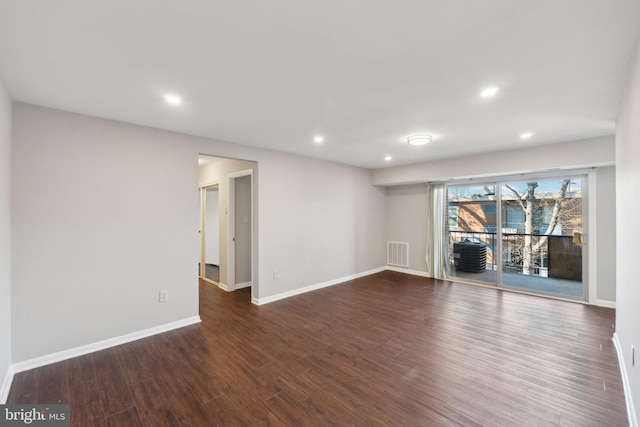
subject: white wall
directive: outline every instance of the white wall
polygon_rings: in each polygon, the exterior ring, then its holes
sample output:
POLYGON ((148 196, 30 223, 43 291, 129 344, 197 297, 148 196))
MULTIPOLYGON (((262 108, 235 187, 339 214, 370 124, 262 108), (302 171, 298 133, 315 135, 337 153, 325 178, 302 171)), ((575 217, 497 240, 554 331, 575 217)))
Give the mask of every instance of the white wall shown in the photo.
POLYGON ((128 125, 15 103, 14 109, 12 231, 12 280, 13 358, 17 362, 199 315, 194 261, 198 254, 198 199, 196 166, 197 156, 177 144, 164 133, 128 125), (158 304, 159 290, 169 290, 169 303, 158 304))
POLYGON ((455 178, 507 175, 530 172, 538 172, 547 170, 577 168, 608 165, 613 165, 615 161, 615 140, 613 136, 608 136, 543 146, 522 148, 507 151, 447 159, 438 161, 374 170, 373 175, 373 185, 397 185, 438 181, 455 178))
POLYGON ((255 178, 257 204, 258 262, 259 299, 346 277, 384 266, 385 191, 371 186, 369 171, 348 166, 152 129, 18 103, 14 107, 12 233, 13 359, 14 363, 198 315, 197 274, 199 212, 197 158, 199 153, 258 161, 255 178), (169 289, 169 303, 158 304, 158 290, 169 289), (281 279, 273 279, 272 270, 279 269, 281 279), (162 187, 162 193, 148 190, 162 187))
POLYGON ((616 335, 622 356, 621 361, 626 372, 636 415, 640 413, 640 293, 638 265, 638 243, 640 239, 640 222, 637 217, 640 210, 639 186, 640 182, 640 47, 636 53, 633 69, 625 98, 622 104, 622 110, 616 128, 616 187, 617 261, 617 288, 616 335), (632 367, 631 358, 631 346, 636 347, 636 364, 632 367))
POLYGON ((386 261, 385 249, 385 189, 371 186, 371 173, 367 170, 311 159, 298 161, 296 156, 272 153, 260 160, 260 268, 261 298, 275 294, 282 294, 300 288, 384 266, 386 261), (265 219, 275 220, 268 228, 264 228, 265 219), (279 279, 273 279, 273 272, 276 268, 279 272, 279 279), (270 290, 267 294, 261 291, 264 287, 270 290))
POLYGON ((252 214, 251 198, 252 192, 252 176, 246 175, 234 179, 234 222, 234 230, 231 232, 234 237, 235 257, 235 275, 234 279, 235 285, 251 283, 252 279, 251 258, 252 238, 251 234, 252 230, 251 220, 252 214))
MULTIPOLYGON (((259 279, 258 292, 253 297, 260 300, 295 291, 302 288, 382 267, 385 263, 385 189, 372 186, 370 171, 329 162, 265 150, 254 150, 245 154, 237 154, 236 158, 259 159, 259 165, 229 160, 201 169, 200 183, 220 181, 220 202, 223 209, 227 200, 224 175, 236 171, 254 167, 254 188, 259 195, 257 204, 254 196, 254 208, 258 213, 259 279), (273 270, 278 270, 280 278, 274 279, 273 270), (269 226, 265 230, 265 221, 269 221, 269 226)), ((226 239, 226 229, 221 228, 220 239, 226 239)), ((227 261, 221 251, 221 265, 227 261)), ((204 154, 216 154, 204 150, 204 154)))
POLYGON ((410 185, 389 187, 387 193, 387 240, 409 242, 409 269, 414 271, 427 272, 426 266, 427 226, 427 189, 425 184, 410 185))
POLYGON ((220 230, 219 195, 219 189, 211 190, 206 190, 206 202, 205 237, 205 263, 207 264, 220 265, 220 230))
POLYGON ((11 361, 11 236, 10 232, 11 190, 11 145, 12 123, 12 103, 2 81, 0 79, 0 403, 4 403, 9 384, 4 382, 8 374, 11 361))
POLYGON ((615 167, 604 167, 598 169, 596 173, 596 220, 597 242, 597 279, 598 287, 596 296, 599 301, 616 301, 616 196, 615 167))

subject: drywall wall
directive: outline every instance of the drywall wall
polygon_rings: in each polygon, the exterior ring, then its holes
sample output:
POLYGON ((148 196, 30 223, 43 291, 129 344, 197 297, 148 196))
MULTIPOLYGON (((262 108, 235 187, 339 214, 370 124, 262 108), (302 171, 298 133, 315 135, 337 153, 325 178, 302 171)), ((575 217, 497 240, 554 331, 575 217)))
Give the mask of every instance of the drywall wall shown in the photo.
POLYGON ((383 267, 385 263, 385 189, 372 186, 370 171, 322 161, 309 159, 298 161, 296 156, 270 153, 260 160, 260 259, 260 297, 289 292, 303 287, 383 267), (273 221, 267 229, 263 228, 265 219, 273 221), (273 270, 278 270, 279 277, 274 279, 273 270), (269 290, 268 294, 261 293, 265 285, 269 290))
POLYGON ((629 388, 635 414, 640 414, 640 361, 638 352, 640 348, 640 288, 638 284, 638 252, 637 247, 640 240, 640 230, 637 213, 640 212, 640 199, 637 195, 640 181, 640 46, 636 54, 626 94, 616 128, 616 202, 617 246, 616 274, 617 286, 616 335, 619 345, 623 367, 627 374, 629 388), (632 345, 636 348, 636 364, 632 366, 632 345))
POLYGON ((195 260, 198 254, 198 197, 195 155, 162 133, 128 125, 19 104, 14 105, 12 200, 12 291, 13 355, 16 362, 173 322, 198 316, 198 295, 195 260), (169 303, 158 303, 158 292, 169 290, 169 303))
MULTIPOLYGON (((220 181, 220 199, 221 213, 227 206, 227 173, 254 168, 254 212, 258 212, 255 225, 259 230, 259 287, 254 283, 253 296, 256 302, 303 288, 382 267, 385 263, 385 229, 386 189, 371 186, 371 171, 309 158, 264 150, 236 156, 242 158, 260 158, 259 164, 229 159, 200 168, 200 185, 220 181), (268 220, 271 225, 265 230, 263 222, 268 220), (278 270, 278 278, 274 278, 274 270, 278 270)), ((227 240, 226 221, 222 220, 220 238, 227 240)), ((221 265, 226 263, 225 249, 221 247, 221 265)), ((221 268, 221 281, 225 284, 226 275, 221 268)), ((214 154, 205 150, 202 154, 214 154)))
POLYGON ((251 283, 252 279, 251 259, 252 231, 251 219, 252 215, 251 197, 252 193, 252 178, 250 175, 234 178, 234 195, 233 199, 234 223, 234 230, 232 230, 232 237, 231 250, 235 250, 234 256, 235 272, 234 281, 236 285, 251 283))
MULTIPOLYGON (((426 222, 427 208, 426 191, 424 183, 388 187, 387 203, 387 240, 409 241, 410 247, 410 270, 426 273, 425 253, 426 249, 426 222)), ((616 301, 615 278, 615 264, 616 260, 615 237, 615 168, 611 166, 597 168, 596 176, 596 188, 590 190, 590 197, 596 197, 597 259, 597 280, 596 297, 589 300, 596 300, 607 305, 616 301)), ((549 152, 553 151, 553 147, 548 147, 549 152)))
POLYGON ((395 167, 380 169, 373 171, 373 185, 397 185, 435 181, 442 181, 455 178, 507 175, 531 172, 538 172, 559 169, 572 169, 595 166, 613 165, 615 161, 615 143, 613 135, 576 141, 534 147, 530 147, 498 152, 395 167))
POLYGON ((14 363, 198 315, 197 272, 194 263, 199 253, 199 211, 197 157, 202 154, 255 161, 254 194, 256 249, 254 263, 259 274, 254 279, 254 298, 259 300, 384 267, 385 190, 372 186, 370 171, 338 164, 59 111, 16 102, 13 115, 12 228, 12 301, 13 359, 14 363), (169 290, 169 303, 158 304, 158 290, 169 290), (272 270, 279 269, 280 277, 274 280, 272 270), (148 191, 153 188, 163 188, 162 192, 148 191))
POLYGON ((206 202, 205 237, 205 263, 208 264, 219 265, 220 261, 220 247, 219 230, 220 224, 219 201, 219 189, 206 189, 206 202))
POLYGON ((11 361, 11 249, 10 217, 11 189, 11 153, 12 103, 2 81, 0 79, 0 403, 4 403, 5 395, 8 391, 5 382, 11 361))
POLYGON ((604 167, 597 169, 596 176, 596 221, 597 243, 597 299, 601 301, 616 301, 616 196, 615 167, 604 167))
POLYGON ((425 258, 427 241, 427 217, 428 213, 427 190, 424 184, 389 187, 387 191, 387 240, 409 242, 409 270, 417 271, 426 273, 427 267, 425 258))

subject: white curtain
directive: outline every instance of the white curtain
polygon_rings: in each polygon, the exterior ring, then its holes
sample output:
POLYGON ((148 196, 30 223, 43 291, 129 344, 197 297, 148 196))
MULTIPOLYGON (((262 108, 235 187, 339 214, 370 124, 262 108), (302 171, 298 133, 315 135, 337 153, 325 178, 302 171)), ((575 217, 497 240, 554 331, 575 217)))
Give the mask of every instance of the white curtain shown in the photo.
POLYGON ((426 257, 427 271, 430 277, 442 279, 446 277, 446 258, 445 235, 447 218, 445 214, 445 185, 439 183, 427 184, 427 244, 426 257))

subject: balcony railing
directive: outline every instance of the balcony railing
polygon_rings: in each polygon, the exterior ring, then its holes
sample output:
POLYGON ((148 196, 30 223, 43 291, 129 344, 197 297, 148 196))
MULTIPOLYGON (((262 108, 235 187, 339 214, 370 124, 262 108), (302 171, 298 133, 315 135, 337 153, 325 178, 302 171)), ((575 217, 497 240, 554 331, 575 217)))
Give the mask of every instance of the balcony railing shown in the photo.
MULTIPOLYGON (((571 280, 580 280, 567 277, 567 270, 580 272, 581 266, 581 254, 580 249, 572 248, 572 236, 564 236, 502 232, 502 268, 504 272, 511 273, 533 275, 543 277, 553 277, 549 275, 550 261, 561 260, 554 263, 556 277, 567 278, 571 280)), ((467 241, 485 244, 487 248, 486 270, 497 271, 497 232, 449 231, 449 250, 450 260, 453 265, 453 243, 467 241)))

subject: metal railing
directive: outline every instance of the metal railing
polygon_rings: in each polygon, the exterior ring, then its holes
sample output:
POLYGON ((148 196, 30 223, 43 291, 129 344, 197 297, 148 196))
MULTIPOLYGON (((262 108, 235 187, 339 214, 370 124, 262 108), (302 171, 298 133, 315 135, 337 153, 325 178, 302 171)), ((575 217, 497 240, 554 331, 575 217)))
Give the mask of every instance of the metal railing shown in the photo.
MULTIPOLYGON (((547 277, 549 265, 549 237, 571 239, 573 236, 564 236, 502 232, 502 268, 505 273, 517 273, 547 277)), ((496 232, 454 231, 449 231, 449 255, 451 263, 453 263, 453 243, 467 241, 486 244, 487 248, 487 259, 486 270, 497 271, 497 261, 496 254, 498 237, 496 232)))

